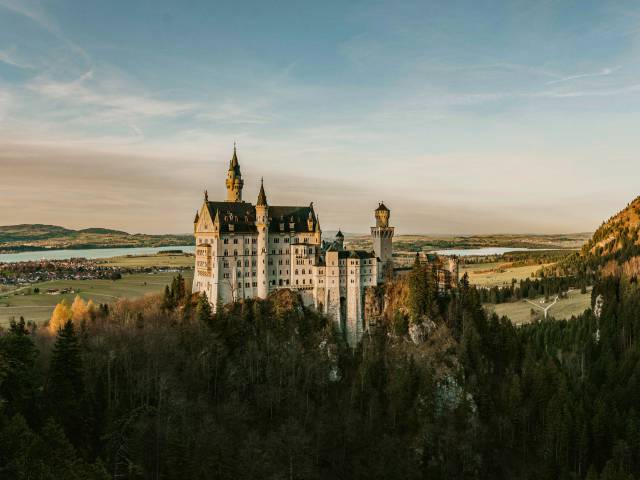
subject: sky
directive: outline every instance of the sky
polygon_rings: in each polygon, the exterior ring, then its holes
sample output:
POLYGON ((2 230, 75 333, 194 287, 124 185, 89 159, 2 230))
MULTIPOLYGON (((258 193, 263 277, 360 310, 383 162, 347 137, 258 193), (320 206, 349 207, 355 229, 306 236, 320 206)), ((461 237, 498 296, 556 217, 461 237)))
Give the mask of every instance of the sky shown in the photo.
POLYGON ((634 1, 550 0, 346 1, 194 1, 0 0, 0 224, 45 223, 75 228, 104 227, 147 233, 187 233, 207 188, 211 199, 225 199, 224 180, 235 141, 245 184, 244 199, 255 203, 262 176, 270 204, 314 204, 324 230, 367 231, 379 201, 386 202, 397 233, 562 233, 591 231, 640 193, 640 2, 634 1))

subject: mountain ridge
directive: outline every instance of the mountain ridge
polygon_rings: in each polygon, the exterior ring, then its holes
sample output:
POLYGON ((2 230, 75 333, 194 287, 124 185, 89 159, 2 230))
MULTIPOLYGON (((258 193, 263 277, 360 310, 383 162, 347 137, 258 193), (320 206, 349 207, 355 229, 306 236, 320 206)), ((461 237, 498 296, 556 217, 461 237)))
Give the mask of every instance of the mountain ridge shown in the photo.
POLYGON ((17 224, 0 226, 0 252, 14 252, 36 250, 74 248, 80 249, 99 248, 141 247, 177 246, 194 244, 194 236, 189 234, 168 234, 154 235, 137 233, 133 234, 124 231, 106 228, 94 227, 76 230, 55 225, 41 224, 17 224))

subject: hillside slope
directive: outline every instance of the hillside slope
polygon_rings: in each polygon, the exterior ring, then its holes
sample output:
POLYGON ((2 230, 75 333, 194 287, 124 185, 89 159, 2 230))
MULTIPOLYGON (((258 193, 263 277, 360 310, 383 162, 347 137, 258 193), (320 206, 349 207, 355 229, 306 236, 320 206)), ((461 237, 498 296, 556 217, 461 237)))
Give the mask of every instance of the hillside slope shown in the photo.
POLYGON ((564 274, 568 273, 577 274, 592 274, 599 273, 607 275, 624 273, 630 275, 640 275, 640 197, 637 197, 619 212, 601 224, 590 240, 585 243, 579 253, 569 257, 564 261, 559 263, 558 267, 562 269, 564 274))
POLYGON ((134 247, 148 247, 167 246, 190 245, 194 244, 194 239, 192 235, 159 235, 131 234, 123 231, 101 228, 90 228, 79 230, 74 230, 54 225, 32 224, 23 224, 19 225, 0 226, 0 252, 12 252, 49 249, 78 248, 134 247))

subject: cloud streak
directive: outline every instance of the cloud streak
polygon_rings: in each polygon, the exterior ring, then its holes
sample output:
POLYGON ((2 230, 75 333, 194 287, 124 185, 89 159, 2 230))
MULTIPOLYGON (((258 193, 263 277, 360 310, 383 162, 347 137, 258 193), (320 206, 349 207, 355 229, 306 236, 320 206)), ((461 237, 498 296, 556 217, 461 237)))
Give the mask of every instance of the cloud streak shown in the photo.
POLYGON ((621 69, 621 66, 610 68, 605 68, 597 72, 592 73, 588 73, 578 74, 562 77, 557 79, 546 82, 546 85, 550 85, 567 82, 580 79, 589 78, 605 77, 611 75, 617 71, 621 69))

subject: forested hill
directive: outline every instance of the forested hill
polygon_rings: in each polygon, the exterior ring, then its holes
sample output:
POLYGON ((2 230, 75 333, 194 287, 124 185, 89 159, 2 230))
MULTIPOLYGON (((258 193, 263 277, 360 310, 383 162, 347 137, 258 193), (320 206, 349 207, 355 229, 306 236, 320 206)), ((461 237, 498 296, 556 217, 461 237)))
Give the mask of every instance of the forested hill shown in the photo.
POLYGON ((563 270, 569 270, 573 273, 580 273, 590 275, 598 273, 611 274, 624 273, 629 276, 637 275, 640 271, 640 197, 637 197, 618 213, 602 223, 591 238, 578 253, 569 257, 559 265, 563 270))
POLYGON ((330 319, 304 307, 296 293, 282 289, 266 300, 247 300, 224 306, 213 315, 206 297, 191 296, 180 277, 160 296, 96 306, 77 300, 71 306, 60 304, 48 328, 19 321, 0 333, 0 478, 23 479, 211 479, 401 479, 630 480, 640 478, 640 332, 638 283, 610 277, 593 286, 601 307, 570 321, 545 321, 517 329, 508 319, 485 314, 475 289, 463 279, 457 292, 439 297, 427 270, 417 264, 408 279, 395 281, 384 287, 393 304, 356 350, 350 350, 330 319))
POLYGON ((132 234, 122 231, 103 228, 90 228, 78 230, 68 229, 60 226, 37 224, 20 224, 22 225, 0 226, 0 252, 11 252, 48 249, 75 248, 139 247, 148 247, 186 245, 194 245, 194 239, 192 235, 158 235, 132 234))

